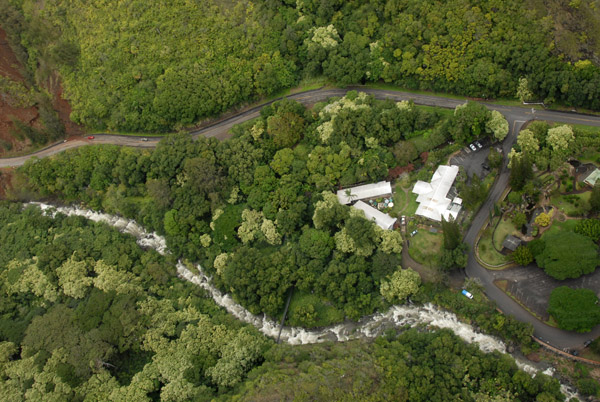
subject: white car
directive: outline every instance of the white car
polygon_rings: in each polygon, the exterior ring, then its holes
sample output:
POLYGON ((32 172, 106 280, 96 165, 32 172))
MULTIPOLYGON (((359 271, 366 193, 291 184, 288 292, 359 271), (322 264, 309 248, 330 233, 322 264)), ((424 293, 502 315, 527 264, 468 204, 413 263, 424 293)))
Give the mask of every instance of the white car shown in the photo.
POLYGON ((480 150, 482 147, 482 145, 479 141, 475 141, 474 143, 480 150))
POLYGON ((470 299, 473 299, 473 295, 469 292, 467 290, 463 289, 461 293, 465 296, 470 299))
POLYGON ((477 149, 475 145, 474 144, 470 144, 469 146, 472 151, 477 151, 477 149))

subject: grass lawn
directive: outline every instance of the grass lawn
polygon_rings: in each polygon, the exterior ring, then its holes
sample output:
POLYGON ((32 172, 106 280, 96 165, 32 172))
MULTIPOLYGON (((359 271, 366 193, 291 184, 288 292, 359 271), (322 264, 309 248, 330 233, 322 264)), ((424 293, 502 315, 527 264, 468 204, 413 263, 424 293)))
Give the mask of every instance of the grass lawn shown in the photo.
POLYGON ((552 203, 555 207, 569 216, 580 216, 584 214, 583 208, 589 204, 589 200, 591 196, 591 192, 589 190, 588 192, 566 196, 561 194, 553 196, 551 199, 552 203), (578 201, 569 201, 567 197, 576 197, 578 201))
MULTIPOLYGON (((395 189, 394 188, 394 193, 393 197, 394 207, 392 208, 392 212, 397 214, 401 212, 405 207, 407 204, 407 200, 408 196, 407 195, 401 187, 400 185, 397 185, 395 189)), ((404 212, 401 213, 404 214, 404 212)))
POLYGON ((511 221, 507 219, 508 220, 501 219, 501 220, 496 229, 493 236, 494 245, 499 249, 502 249, 502 244, 507 235, 514 234, 517 230, 514 225, 511 221))
POLYGON ((285 325, 294 326, 302 326, 308 328, 321 327, 330 325, 344 321, 345 314, 342 311, 327 303, 317 296, 313 294, 306 293, 301 291, 295 290, 291 299, 285 325))
POLYGON ((430 112, 437 112, 444 118, 449 118, 453 116, 454 114, 454 110, 445 108, 429 106, 416 105, 417 108, 423 110, 430 112))
POLYGON ((411 216, 414 215, 419 205, 416 200, 418 196, 417 194, 411 192, 410 191, 408 195, 409 201, 407 208, 403 211, 403 215, 411 216))
MULTIPOLYGON (((508 257, 496 251, 492 243, 492 231, 495 224, 499 218, 494 218, 494 220, 486 230, 484 230, 477 245, 479 258, 485 263, 492 266, 502 265, 510 261, 508 257)), ((506 232, 508 229, 508 225, 503 225, 502 231, 506 232)), ((508 222, 511 226, 512 226, 512 223, 508 222)), ((501 243, 504 239, 502 237, 501 243)), ((501 223, 499 227, 503 224, 501 223)))
POLYGON ((424 229, 419 229, 419 232, 414 237, 410 237, 410 246, 408 250, 411 257, 417 262, 430 267, 438 267, 440 264, 440 256, 443 239, 443 235, 439 233, 433 233, 429 232, 424 229))
POLYGON ((576 224, 577 226, 578 220, 573 219, 569 219, 571 220, 567 220, 564 222, 560 222, 556 220, 553 220, 551 227, 545 233, 544 231, 544 236, 547 234, 553 234, 562 231, 574 231, 576 224))

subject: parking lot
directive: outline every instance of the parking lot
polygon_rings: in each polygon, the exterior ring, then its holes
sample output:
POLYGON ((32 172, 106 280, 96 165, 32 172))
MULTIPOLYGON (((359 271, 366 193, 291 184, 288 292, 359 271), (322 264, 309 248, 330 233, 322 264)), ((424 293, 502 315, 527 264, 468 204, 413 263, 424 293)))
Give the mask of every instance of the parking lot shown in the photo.
POLYGON ((490 171, 483 168, 483 165, 486 161, 487 156, 489 152, 491 142, 487 138, 479 140, 481 148, 475 146, 476 150, 474 152, 468 145, 461 150, 459 154, 455 155, 450 161, 451 165, 463 166, 470 178, 473 174, 477 174, 481 178, 485 177, 490 171))
POLYGON ((576 279, 569 279, 561 281, 552 278, 545 274, 544 270, 532 265, 528 267, 517 267, 497 272, 496 279, 507 279, 507 291, 520 301, 524 305, 543 319, 548 319, 547 308, 550 295, 553 289, 559 286, 567 286, 573 288, 585 288, 592 289, 595 293, 600 293, 600 270, 596 270, 595 272, 576 279))

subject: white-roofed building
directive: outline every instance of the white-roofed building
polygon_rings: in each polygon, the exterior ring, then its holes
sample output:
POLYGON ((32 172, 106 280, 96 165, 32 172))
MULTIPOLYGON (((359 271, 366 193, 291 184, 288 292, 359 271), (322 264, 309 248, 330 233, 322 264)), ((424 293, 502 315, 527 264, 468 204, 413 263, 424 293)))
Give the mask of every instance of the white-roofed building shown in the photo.
POLYGON ((352 207, 364 211, 366 219, 374 221, 378 226, 385 230, 392 230, 397 219, 393 218, 386 214, 376 209, 361 201, 357 201, 352 207))
POLYGON ((456 219, 461 208, 462 200, 456 196, 453 201, 446 197, 459 171, 458 166, 454 166, 440 165, 435 172, 430 183, 421 181, 417 181, 412 192, 418 195, 417 200, 419 206, 416 211, 416 215, 423 216, 436 221, 441 221, 442 217, 446 220, 451 218, 456 219))
POLYGON ((346 205, 358 200, 370 198, 390 196, 392 195, 391 183, 386 181, 382 181, 380 182, 358 186, 337 191, 337 196, 340 203, 346 205))

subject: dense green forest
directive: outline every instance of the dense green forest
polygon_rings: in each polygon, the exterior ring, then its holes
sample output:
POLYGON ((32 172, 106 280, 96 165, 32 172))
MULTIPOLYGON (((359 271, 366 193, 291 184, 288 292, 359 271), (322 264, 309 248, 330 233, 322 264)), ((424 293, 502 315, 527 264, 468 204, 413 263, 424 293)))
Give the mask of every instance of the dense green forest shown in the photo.
POLYGON ((178 1, 157 5, 137 0, 119 3, 74 1, 1 0, 2 24, 25 59, 31 72, 41 79, 54 69, 60 71, 66 94, 73 108, 72 119, 91 128, 133 131, 163 131, 191 124, 203 118, 220 113, 241 102, 270 94, 295 84, 304 78, 319 76, 343 85, 384 81, 406 88, 450 92, 475 97, 515 97, 600 110, 600 90, 598 1, 594 0, 541 2, 537 0, 480 1, 388 0, 308 0, 208 1, 200 2, 178 1))
POLYGON ((68 202, 82 201, 93 208, 134 218, 147 228, 166 235, 169 247, 176 255, 201 263, 221 289, 232 293, 233 297, 252 312, 277 316, 283 308, 286 295, 292 286, 308 298, 303 307, 292 316, 296 324, 309 326, 322 325, 348 317, 356 319, 381 307, 396 297, 385 290, 398 281, 402 237, 398 231, 385 231, 363 217, 362 212, 339 203, 333 190, 359 182, 371 182, 386 178, 389 169, 399 164, 393 155, 410 150, 408 160, 423 166, 419 153, 428 151, 425 166, 418 174, 427 181, 439 162, 478 134, 494 135, 492 114, 479 104, 470 103, 445 118, 435 110, 419 108, 407 102, 377 101, 363 93, 350 92, 346 97, 317 105, 309 111, 296 102, 284 100, 263 109, 259 118, 235 129, 235 137, 225 142, 200 137, 196 142, 185 133, 164 138, 154 151, 142 151, 114 146, 86 147, 51 158, 30 160, 20 171, 22 175, 15 180, 15 197, 57 197, 68 202), (458 141, 453 145, 445 145, 450 138, 458 141))
POLYGON ((199 288, 175 277, 173 262, 152 250, 142 250, 131 236, 121 234, 111 227, 79 217, 47 217, 36 207, 23 208, 22 204, 2 202, 0 206, 0 334, 0 396, 2 400, 138 401, 239 400, 308 398, 314 400, 329 400, 368 396, 372 400, 447 400, 451 399, 478 400, 482 397, 494 397, 557 401, 563 400, 557 381, 541 374, 533 378, 519 370, 510 356, 497 353, 483 354, 476 345, 467 345, 448 330, 427 333, 411 330, 398 334, 394 330, 374 343, 356 342, 296 347, 275 344, 251 328, 241 324, 215 305, 199 288))
POLYGON ((79 217, 45 217, 36 206, 23 210, 22 205, 3 202, 0 206, 0 335, 0 400, 108 400, 139 401, 153 399, 172 400, 209 399, 221 388, 228 388, 243 380, 245 373, 261 360, 270 343, 253 328, 243 326, 220 309, 197 287, 175 277, 174 262, 152 250, 143 251, 131 236, 121 234, 114 229, 79 217))

